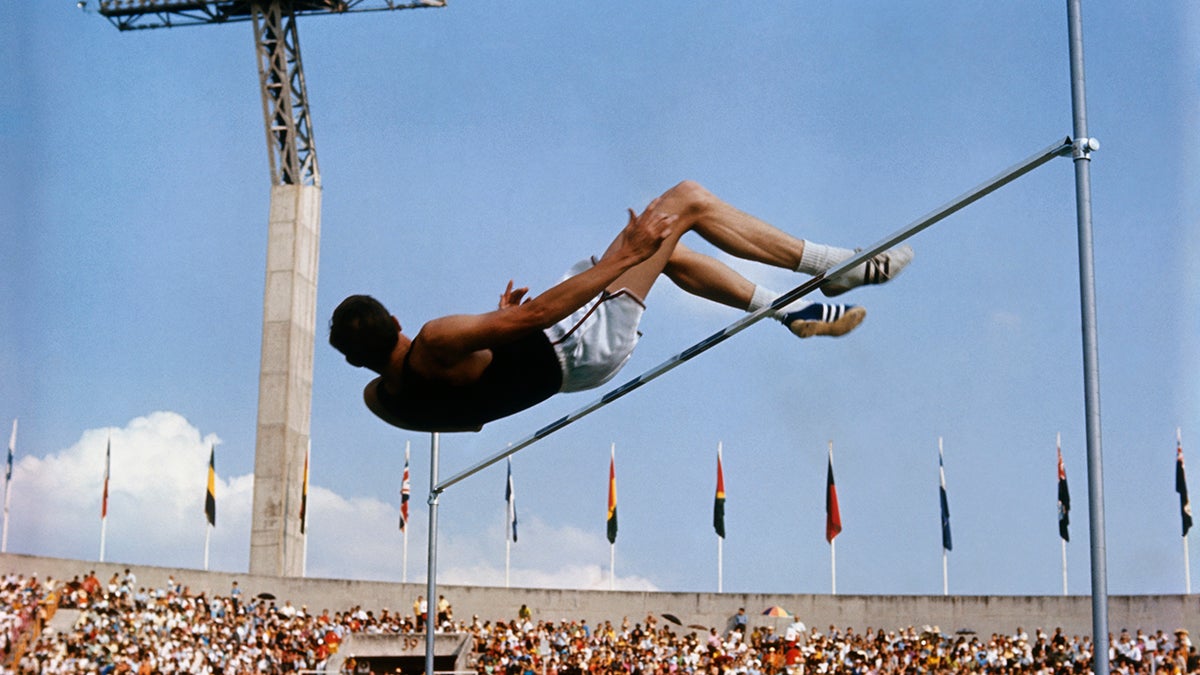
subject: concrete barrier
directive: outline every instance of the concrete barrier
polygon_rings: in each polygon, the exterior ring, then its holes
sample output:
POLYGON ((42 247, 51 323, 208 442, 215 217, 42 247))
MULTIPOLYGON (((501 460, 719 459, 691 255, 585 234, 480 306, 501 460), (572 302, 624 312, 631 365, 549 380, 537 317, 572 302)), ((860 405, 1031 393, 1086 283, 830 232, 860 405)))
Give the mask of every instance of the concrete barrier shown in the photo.
MULTIPOLYGON (((627 616, 631 622, 642 622, 647 615, 673 614, 684 623, 725 629, 739 608, 745 607, 751 625, 785 626, 788 620, 761 616, 768 606, 783 606, 812 628, 822 630, 832 624, 838 627, 898 629, 909 626, 936 626, 943 632, 1011 633, 1019 626, 1032 634, 1035 628, 1061 628, 1069 635, 1091 634, 1091 601, 1089 596, 984 596, 829 595, 594 591, 529 588, 502 588, 446 585, 438 588, 453 605, 455 620, 468 620, 475 614, 482 620, 514 619, 522 603, 529 606, 536 620, 587 620, 591 625, 608 620, 617 624, 627 616)), ((171 577, 194 592, 227 596, 236 580, 246 599, 264 592, 316 614, 327 608, 331 613, 357 606, 377 611, 385 608, 411 615, 414 600, 426 591, 424 582, 410 584, 335 579, 283 578, 109 562, 105 563, 0 553, 0 572, 69 580, 93 570, 102 582, 128 568, 136 574, 139 587, 164 588, 171 577)), ((1194 635, 1200 633, 1200 595, 1110 596, 1108 625, 1116 633, 1123 628, 1170 632, 1184 627, 1194 635)))

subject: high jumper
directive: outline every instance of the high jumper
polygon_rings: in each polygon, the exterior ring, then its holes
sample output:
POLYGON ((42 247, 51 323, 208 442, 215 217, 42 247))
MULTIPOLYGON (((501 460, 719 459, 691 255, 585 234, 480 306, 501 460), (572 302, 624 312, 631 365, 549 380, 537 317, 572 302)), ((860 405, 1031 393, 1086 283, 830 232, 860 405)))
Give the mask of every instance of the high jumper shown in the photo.
MULTIPOLYGON (((335 309, 330 324, 330 342, 354 366, 368 368, 379 375, 364 388, 365 403, 378 417, 397 427, 419 431, 478 431, 486 423, 531 407, 555 394, 597 388, 618 374, 636 346, 645 297, 662 274, 688 293, 751 313, 772 305, 781 294, 751 282, 715 258, 695 252, 679 241, 690 230, 730 255, 805 274, 820 275, 854 256, 854 251, 799 239, 727 204, 695 182, 683 181, 652 201, 639 215, 630 209, 628 222, 599 259, 588 258, 573 266, 561 282, 536 297, 527 298, 528 288, 507 284, 496 310, 481 314, 448 315, 428 321, 411 338, 404 334, 400 322, 379 302, 366 294, 349 296, 335 309)), ((798 301, 771 314, 799 337, 845 335, 860 324, 866 313, 861 306, 798 301)), ((895 277, 912 260, 912 249, 905 245, 881 252, 820 286, 825 296, 834 297, 861 285, 882 283, 895 277)))

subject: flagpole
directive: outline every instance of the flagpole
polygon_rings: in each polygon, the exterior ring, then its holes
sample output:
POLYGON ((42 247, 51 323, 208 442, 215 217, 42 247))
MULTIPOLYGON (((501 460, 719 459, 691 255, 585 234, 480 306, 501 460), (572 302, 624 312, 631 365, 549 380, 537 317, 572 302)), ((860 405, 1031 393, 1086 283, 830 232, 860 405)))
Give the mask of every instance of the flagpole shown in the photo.
POLYGON ((511 456, 507 460, 506 497, 505 520, 503 531, 505 542, 505 589, 510 588, 510 573, 511 553, 512 535, 509 529, 515 527, 514 523, 515 513, 515 495, 513 492, 513 486, 511 468, 511 456))
POLYGON ((830 543, 831 571, 831 595, 837 595, 836 578, 836 564, 835 541, 831 540, 830 543))
POLYGON ((5 482, 5 493, 3 513, 3 525, 2 534, 0 534, 0 552, 7 552, 10 498, 11 494, 10 486, 11 482, 15 449, 15 442, 17 430, 17 419, 14 417, 12 432, 8 447, 7 464, 5 482))
POLYGON ((1067 556, 1066 541, 1060 538, 1060 540, 1062 551, 1062 568, 1063 590, 1063 595, 1064 597, 1068 595, 1068 579, 1067 556))
MULTIPOLYGON (((1190 559, 1187 535, 1187 529, 1185 529, 1182 537, 1183 541, 1185 581, 1185 594, 1191 595, 1190 570, 1190 559)), ((1181 427, 1177 427, 1177 447, 1181 449, 1181 427)), ((6 508, 6 516, 7 514, 7 506, 6 508)))
POLYGON ((837 534, 841 532, 840 510, 837 505, 836 492, 834 484, 832 464, 833 448, 833 443, 831 439, 828 444, 828 453, 826 499, 826 537, 830 545, 831 575, 831 594, 836 596, 836 554, 835 541, 837 534))
POLYGON ((203 568, 206 572, 209 568, 211 533, 215 523, 216 512, 215 491, 215 443, 210 445, 210 460, 208 466, 205 496, 205 527, 204 564, 203 568))
MULTIPOLYGON (((722 594, 723 590, 723 537, 718 535, 717 539, 718 547, 718 585, 717 592, 722 594)), ((719 440, 718 445, 718 465, 720 468, 722 456, 723 443, 719 440)))
POLYGON ((943 588, 943 596, 948 596, 948 557, 946 549, 943 548, 942 555, 943 588))
MULTIPOLYGON (((943 596, 948 596, 948 559, 947 550, 945 546, 945 531, 946 523, 943 523, 943 539, 942 562, 943 584, 943 596)), ((939 468, 941 488, 944 494, 945 487, 944 470, 942 465, 943 451, 943 438, 939 436, 938 442, 939 450, 939 468)))
MULTIPOLYGON (((615 442, 612 442, 610 448, 610 469, 609 498, 610 518, 614 518, 616 505, 615 492, 615 442)), ((615 532, 610 532, 609 538, 610 542, 610 590, 615 590, 615 532)))
POLYGON ((107 506, 111 459, 111 434, 107 441, 103 492, 102 499, 102 515, 100 545, 99 556, 99 562, 104 562, 105 556, 107 513, 107 506))
MULTIPOLYGON (((1068 595, 1068 573, 1066 540, 1060 537, 1062 568, 1062 592, 1064 597, 1068 595)), ((1061 461, 1061 432, 1056 432, 1056 446, 1059 458, 1061 461)))
POLYGON ((610 590, 615 590, 615 543, 610 543, 610 590))
POLYGON ((1183 538, 1185 581, 1185 593, 1189 595, 1191 594, 1190 574, 1190 566, 1188 542, 1186 534, 1183 538))
POLYGON ((309 477, 311 453, 311 436, 309 436, 306 450, 304 484, 303 487, 304 493, 302 499, 304 505, 304 509, 302 527, 303 531, 301 557, 302 555, 301 568, 301 578, 306 578, 307 574, 307 543, 308 539, 307 528, 308 505, 307 503, 309 483, 309 477))
MULTIPOLYGON (((403 532, 403 545, 402 568, 402 583, 407 583, 408 551, 408 523, 407 514, 405 514, 405 526, 403 532)), ((406 439, 405 456, 405 464, 406 470, 409 465, 410 453, 410 441, 406 439)))
MULTIPOLYGON (((836 563, 835 538, 830 538, 830 545, 831 571, 831 595, 837 595, 836 584, 836 563)), ((829 448, 829 464, 831 472, 832 463, 833 443, 831 439, 828 446, 829 448)))
POLYGON ((717 592, 718 594, 723 593, 723 540, 718 536, 718 547, 718 583, 717 592))

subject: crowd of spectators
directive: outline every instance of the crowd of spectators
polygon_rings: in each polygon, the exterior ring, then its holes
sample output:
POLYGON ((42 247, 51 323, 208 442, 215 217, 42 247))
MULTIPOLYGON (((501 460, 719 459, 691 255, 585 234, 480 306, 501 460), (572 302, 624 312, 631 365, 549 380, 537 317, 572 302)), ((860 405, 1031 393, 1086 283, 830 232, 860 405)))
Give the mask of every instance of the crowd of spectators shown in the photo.
MULTIPOLYGON (((902 675, 945 673, 960 675, 1085 675, 1090 672, 1093 645, 1089 637, 1035 629, 1032 636, 1019 627, 1011 634, 944 633, 937 627, 923 627, 808 630, 802 623, 750 626, 743 611, 723 627, 683 626, 673 615, 590 625, 586 620, 535 621, 532 610, 524 605, 509 620, 456 620, 445 597, 438 600, 434 622, 437 630, 467 633, 474 639, 470 665, 478 675, 902 675)), ((170 578, 163 588, 147 589, 127 570, 103 582, 91 572, 66 582, 8 575, 0 589, 0 625, 6 650, 28 625, 29 616, 50 599, 59 607, 78 610, 73 625, 60 631, 45 629, 18 655, 5 650, 12 673, 68 673, 190 673, 195 675, 324 671, 349 634, 407 634, 415 631, 428 605, 419 597, 412 614, 352 607, 341 611, 313 610, 265 595, 245 597, 235 582, 226 596, 194 591, 170 578)), ((1110 662, 1113 673, 1178 675, 1200 672, 1200 666, 1186 630, 1168 633, 1123 630, 1110 638, 1110 662)), ((346 658, 344 672, 371 672, 346 658)))
MULTIPOLYGON (((907 627, 899 630, 836 628, 810 631, 796 622, 777 634, 775 626, 759 626, 744 630, 735 622, 729 631, 690 625, 686 630, 648 615, 642 623, 614 625, 607 621, 591 629, 586 622, 535 623, 517 621, 474 628, 478 646, 478 672, 482 675, 805 675, 822 674, 878 675, 939 673, 1003 675, 1081 675, 1091 672, 1092 643, 1087 636, 1067 636, 1057 628, 1051 636, 1038 628, 1032 638, 1019 626, 1013 634, 977 635, 973 633, 946 634, 936 627, 907 627)), ((1185 630, 1171 636, 1159 631, 1151 636, 1138 629, 1135 636, 1126 631, 1110 640, 1112 673, 1200 673, 1200 666, 1185 630)))
MULTIPOLYGON (((0 583, 0 661, 8 660, 14 655, 22 637, 37 632, 53 607, 54 598, 47 585, 39 582, 36 576, 28 578, 17 574, 9 574, 0 583)), ((53 587, 53 580, 48 586, 53 587)))

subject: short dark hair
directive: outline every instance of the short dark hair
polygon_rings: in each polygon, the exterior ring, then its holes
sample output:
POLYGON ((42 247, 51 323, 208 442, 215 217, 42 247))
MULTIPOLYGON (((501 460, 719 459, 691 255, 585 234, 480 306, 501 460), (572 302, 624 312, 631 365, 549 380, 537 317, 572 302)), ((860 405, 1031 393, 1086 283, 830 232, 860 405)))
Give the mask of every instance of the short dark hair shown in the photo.
POLYGON ((399 338, 399 331, 388 310, 378 301, 368 295, 352 295, 343 300, 335 310, 330 321, 329 343, 345 356, 350 365, 365 367, 381 372, 388 366, 390 356, 399 338))

